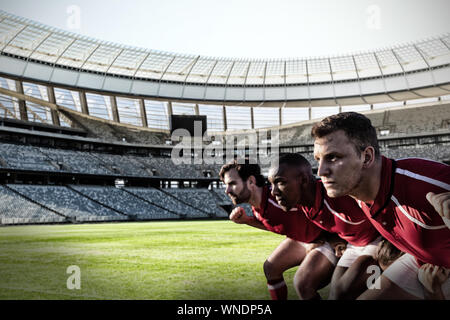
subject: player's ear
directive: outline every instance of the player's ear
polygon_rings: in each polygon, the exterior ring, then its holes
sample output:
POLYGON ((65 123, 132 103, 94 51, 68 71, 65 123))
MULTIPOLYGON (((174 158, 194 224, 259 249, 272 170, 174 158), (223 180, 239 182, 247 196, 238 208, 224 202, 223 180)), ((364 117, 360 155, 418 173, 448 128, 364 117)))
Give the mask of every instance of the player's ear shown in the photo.
POLYGON ((308 183, 308 178, 307 174, 304 169, 305 168, 296 168, 297 172, 297 174, 296 178, 301 185, 307 185, 308 183))
POLYGON ((366 168, 371 167, 375 160, 375 149, 371 146, 367 146, 362 153, 363 159, 363 167, 366 168))
POLYGON ((249 177, 248 180, 247 180, 250 186, 252 185, 256 185, 256 180, 255 175, 254 177, 253 175, 249 177))
POLYGON ((297 180, 298 178, 300 184, 303 185, 307 185, 308 183, 308 178, 305 173, 306 172, 300 171, 297 177, 297 180))

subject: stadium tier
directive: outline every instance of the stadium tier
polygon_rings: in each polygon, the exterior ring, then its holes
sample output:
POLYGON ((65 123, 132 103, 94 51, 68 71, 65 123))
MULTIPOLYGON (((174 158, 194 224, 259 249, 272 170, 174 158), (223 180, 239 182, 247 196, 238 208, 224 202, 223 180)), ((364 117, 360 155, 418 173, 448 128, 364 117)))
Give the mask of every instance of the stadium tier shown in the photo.
POLYGON ((1 224, 12 224, 33 223, 66 222, 66 217, 48 209, 39 204, 36 203, 22 194, 15 192, 15 190, 10 188, 5 185, 0 185, 0 216, 1 224))
POLYGON ((218 206, 209 190, 177 190, 172 197, 160 190, 145 188, 133 188, 119 189, 114 187, 100 186, 69 185, 65 186, 45 185, 4 184, 0 186, 0 224, 58 223, 63 222, 94 222, 117 221, 161 220, 178 219, 207 218, 211 217, 220 218, 227 217, 226 211, 218 206))
POLYGON ((35 202, 36 204, 44 206, 53 210, 68 218, 71 218, 76 221, 103 221, 126 220, 127 216, 122 213, 114 211, 77 193, 66 187, 62 186, 47 186, 31 185, 11 184, 7 186, 18 193, 18 195, 22 195, 35 202))
MULTIPOLYGON (((145 146, 141 144, 106 142, 102 139, 84 138, 62 133, 48 133, 45 127, 22 121, 9 122, 5 118, 0 129, 0 175, 2 184, 0 190, 1 201, 0 210, 1 224, 85 222, 207 218, 226 218, 232 204, 219 184, 217 175, 221 165, 191 164, 176 165, 168 155, 169 146, 145 146), (125 181, 123 186, 115 186, 118 179, 125 181)), ((382 153, 392 158, 421 157, 450 163, 450 133, 448 127, 450 116, 450 106, 446 104, 429 104, 425 106, 379 110, 366 113, 379 131, 379 139, 382 153)), ((312 154, 313 148, 309 133, 314 122, 309 121, 285 128, 279 127, 281 144, 279 152, 301 152, 315 168, 315 161, 312 154)), ((247 214, 251 215, 251 208, 245 206, 247 214)), ((267 171, 267 165, 261 165, 267 171)))

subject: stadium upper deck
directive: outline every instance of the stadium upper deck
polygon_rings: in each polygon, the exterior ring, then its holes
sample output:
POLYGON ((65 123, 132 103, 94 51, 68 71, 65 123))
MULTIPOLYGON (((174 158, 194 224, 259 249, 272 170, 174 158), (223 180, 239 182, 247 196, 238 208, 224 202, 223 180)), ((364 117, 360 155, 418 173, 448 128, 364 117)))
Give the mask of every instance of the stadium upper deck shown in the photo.
POLYGON ((269 106, 308 106, 367 104, 449 94, 450 86, 450 34, 414 43, 368 52, 317 58, 280 59, 268 60, 220 58, 179 54, 130 47, 89 38, 57 29, 0 11, 0 72, 6 75, 47 82, 52 84, 127 95, 135 95, 157 98, 203 101, 211 103, 269 106))

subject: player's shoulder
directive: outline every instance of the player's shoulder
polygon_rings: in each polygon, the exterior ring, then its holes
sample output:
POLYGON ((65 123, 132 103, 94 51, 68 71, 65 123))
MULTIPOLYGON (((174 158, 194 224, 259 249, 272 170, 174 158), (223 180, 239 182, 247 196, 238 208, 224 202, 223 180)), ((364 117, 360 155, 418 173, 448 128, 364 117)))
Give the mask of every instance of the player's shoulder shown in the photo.
POLYGON ((406 157, 402 158, 399 158, 394 160, 398 163, 396 164, 401 164, 405 166, 407 165, 411 165, 424 164, 428 166, 448 166, 447 164, 434 160, 426 158, 414 157, 406 157))
POLYGON ((450 182, 450 168, 447 164, 428 159, 422 158, 403 158, 399 159, 396 159, 396 174, 405 177, 418 181, 426 182, 434 184, 439 183, 439 181, 443 182, 447 187, 450 182))
POLYGON ((446 171, 450 170, 450 166, 444 163, 436 161, 430 159, 420 158, 416 158, 410 157, 412 158, 404 158, 396 159, 396 168, 397 173, 403 171, 401 170, 406 170, 420 174, 426 173, 431 174, 442 173, 442 171, 446 171))

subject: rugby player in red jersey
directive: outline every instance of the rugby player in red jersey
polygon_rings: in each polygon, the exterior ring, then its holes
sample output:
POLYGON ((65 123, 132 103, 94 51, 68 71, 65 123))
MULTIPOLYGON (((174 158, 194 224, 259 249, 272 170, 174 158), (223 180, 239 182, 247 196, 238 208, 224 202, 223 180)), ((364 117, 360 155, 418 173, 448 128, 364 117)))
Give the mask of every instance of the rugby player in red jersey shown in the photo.
POLYGON ((292 267, 299 266, 294 277, 294 286, 300 299, 321 299, 317 291, 328 284, 337 260, 334 250, 329 243, 319 240, 323 234, 322 230, 306 219, 305 215, 297 213, 297 208, 288 208, 286 213, 276 202, 275 198, 271 196, 269 186, 265 185, 265 181, 258 164, 240 164, 233 162, 222 166, 219 176, 226 186, 225 192, 229 195, 234 204, 247 203, 251 204, 254 217, 247 216, 243 208, 237 207, 230 213, 230 219, 236 223, 244 224, 287 236, 272 253, 264 263, 263 269, 266 277, 271 298, 275 300, 287 300, 287 286, 284 280, 283 273, 292 267))
POLYGON ((310 163, 301 155, 296 153, 283 154, 279 159, 278 164, 270 169, 268 180, 271 184, 273 194, 280 205, 290 207, 297 206, 300 214, 304 215, 316 225, 330 233, 335 233, 341 238, 348 242, 347 247, 334 270, 328 299, 354 299, 367 289, 366 281, 370 275, 366 272, 368 267, 376 263, 375 258, 378 244, 381 240, 381 236, 368 220, 354 199, 348 196, 336 198, 331 198, 327 196, 322 182, 314 177, 310 163), (291 181, 299 181, 296 183, 288 183, 291 181))
MULTIPOLYGON (((361 114, 353 112, 344 112, 324 119, 313 126, 311 133, 314 139, 314 156, 318 163, 318 174, 322 179, 328 196, 333 197, 348 195, 356 199, 370 221, 383 237, 405 253, 381 274, 381 289, 368 289, 359 299, 425 299, 424 287, 419 280, 418 275, 421 265, 428 264, 446 269, 450 268, 450 229, 446 226, 449 213, 450 167, 442 163, 424 159, 412 158, 395 160, 386 158, 380 154, 376 132, 369 119, 361 114)), ((448 277, 441 285, 442 294, 450 300, 450 279, 448 277)))

